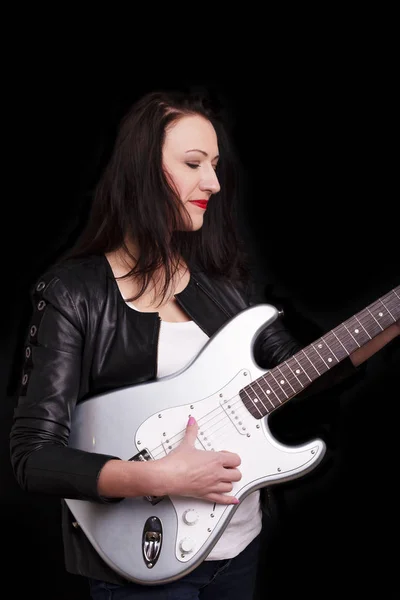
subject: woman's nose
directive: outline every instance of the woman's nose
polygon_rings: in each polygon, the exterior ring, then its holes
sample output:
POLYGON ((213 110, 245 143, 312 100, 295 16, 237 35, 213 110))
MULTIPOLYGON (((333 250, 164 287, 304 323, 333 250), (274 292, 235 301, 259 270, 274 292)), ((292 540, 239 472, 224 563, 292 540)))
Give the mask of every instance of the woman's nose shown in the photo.
POLYGON ((220 185, 215 171, 212 167, 209 172, 203 177, 200 183, 200 189, 205 191, 209 191, 210 193, 214 194, 220 191, 220 185))

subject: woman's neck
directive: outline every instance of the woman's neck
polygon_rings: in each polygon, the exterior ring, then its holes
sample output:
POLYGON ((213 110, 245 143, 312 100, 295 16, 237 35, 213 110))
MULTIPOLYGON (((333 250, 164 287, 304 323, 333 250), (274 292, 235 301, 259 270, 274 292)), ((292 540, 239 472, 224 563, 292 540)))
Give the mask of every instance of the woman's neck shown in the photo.
POLYGON ((173 300, 175 294, 180 293, 188 284, 190 277, 189 269, 183 260, 180 261, 173 273, 166 290, 166 276, 164 268, 161 267, 154 272, 148 282, 144 290, 142 292, 142 281, 140 277, 133 275, 129 276, 129 274, 135 266, 134 256, 139 254, 132 252, 131 247, 128 254, 123 248, 105 254, 124 298, 128 299, 133 297, 137 306, 141 305, 144 309, 167 304, 173 300), (139 294, 139 298, 135 298, 139 294))

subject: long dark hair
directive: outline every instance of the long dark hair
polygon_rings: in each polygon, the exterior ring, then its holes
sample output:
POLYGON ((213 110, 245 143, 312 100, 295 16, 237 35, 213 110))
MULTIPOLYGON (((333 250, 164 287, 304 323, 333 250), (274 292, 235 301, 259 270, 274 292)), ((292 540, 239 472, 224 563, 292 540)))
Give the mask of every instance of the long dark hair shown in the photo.
POLYGON ((111 156, 95 188, 87 222, 77 242, 62 258, 70 258, 93 254, 103 254, 122 248, 131 256, 134 266, 125 277, 132 275, 138 278, 140 291, 132 301, 141 295, 157 270, 162 267, 165 273, 164 297, 167 292, 171 280, 182 258, 189 266, 194 265, 212 275, 226 277, 232 280, 244 280, 247 275, 246 260, 237 226, 238 190, 240 186, 238 178, 239 163, 226 127, 221 116, 221 109, 206 92, 157 91, 146 94, 134 104, 121 120, 111 156), (210 201, 202 228, 197 231, 185 231, 184 219, 181 202, 165 175, 162 166, 162 151, 166 129, 173 122, 186 115, 202 115, 211 122, 217 133, 220 158, 217 167, 217 174, 221 189, 210 201), (140 251, 139 256, 132 257, 126 244, 127 235, 136 243, 140 251))

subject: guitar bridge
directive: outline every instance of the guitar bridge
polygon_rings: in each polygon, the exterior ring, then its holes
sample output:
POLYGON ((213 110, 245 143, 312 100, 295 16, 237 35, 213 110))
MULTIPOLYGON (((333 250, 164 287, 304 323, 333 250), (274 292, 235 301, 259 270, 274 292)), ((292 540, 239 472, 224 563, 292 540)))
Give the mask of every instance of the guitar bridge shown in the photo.
MULTIPOLYGON (((131 461, 144 462, 148 461, 153 460, 151 455, 150 454, 147 449, 144 449, 129 459, 131 461)), ((164 497, 165 496, 159 496, 145 495, 144 498, 145 498, 153 505, 155 505, 159 503, 164 497)))

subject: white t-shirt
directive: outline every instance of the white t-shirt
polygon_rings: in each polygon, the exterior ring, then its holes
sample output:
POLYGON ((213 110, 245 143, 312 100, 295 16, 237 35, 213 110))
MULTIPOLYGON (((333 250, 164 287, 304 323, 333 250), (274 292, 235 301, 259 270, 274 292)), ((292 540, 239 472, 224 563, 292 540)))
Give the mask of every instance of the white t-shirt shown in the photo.
MULTIPOLYGON (((162 377, 173 374, 183 368, 198 354, 209 338, 198 326, 194 321, 174 322, 161 321, 158 349, 158 369, 157 376, 162 377)), ((239 505, 234 515, 219 540, 209 554, 206 560, 220 560, 232 558, 238 555, 261 531, 262 515, 260 504, 260 494, 258 489, 246 497, 239 505)), ((137 310, 133 303, 127 302, 128 306, 137 310)))

